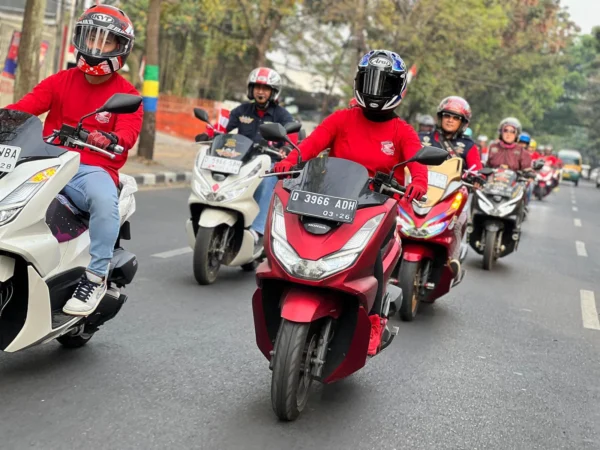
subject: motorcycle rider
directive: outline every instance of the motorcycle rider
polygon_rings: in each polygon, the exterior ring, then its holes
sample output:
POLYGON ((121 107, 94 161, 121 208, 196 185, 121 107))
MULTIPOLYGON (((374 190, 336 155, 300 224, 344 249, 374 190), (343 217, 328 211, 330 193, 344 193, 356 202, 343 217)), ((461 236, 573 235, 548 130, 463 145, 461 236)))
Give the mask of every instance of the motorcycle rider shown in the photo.
POLYGON ((537 143, 535 139, 531 139, 530 145, 529 146, 530 156, 532 161, 536 160, 542 157, 540 153, 537 150, 537 143))
MULTIPOLYGON (((42 81, 29 93, 20 100, 6 108, 22 111, 37 116, 48 112, 44 127, 44 135, 50 135, 64 123, 73 126, 77 125, 79 118, 101 106, 114 94, 121 93, 139 95, 138 91, 117 72, 123 67, 134 43, 134 30, 132 22, 122 10, 112 6, 96 5, 86 10, 75 24, 73 43, 76 50, 77 67, 58 72, 42 81)), ((127 150, 133 147, 141 131, 143 112, 141 107, 136 113, 126 115, 99 113, 91 116, 83 121, 83 127, 89 131, 87 143, 103 149, 117 143, 126 150, 112 160, 85 148, 74 150, 80 153, 80 166, 77 173, 64 189, 64 193, 70 198, 77 208, 90 214, 89 227, 91 260, 72 297, 62 309, 67 315, 86 316, 94 312, 107 291, 106 279, 120 227, 120 222, 117 187, 119 182, 118 171, 127 161, 127 150)))
POLYGON ((528 133, 524 132, 523 132, 519 135, 518 139, 518 143, 520 147, 524 150, 528 150, 531 141, 531 137, 528 133))
POLYGON ((508 117, 501 121, 498 128, 498 140, 494 142, 490 145, 487 166, 493 168, 497 168, 503 166, 514 171, 522 171, 530 169, 531 165, 531 159, 528 151, 522 149, 517 142, 517 137, 521 134, 522 128, 520 121, 513 117, 508 117))
MULTIPOLYGON (((354 82, 354 92, 360 107, 338 110, 325 119, 299 146, 303 162, 313 158, 328 147, 331 156, 348 159, 364 166, 372 177, 378 171, 389 172, 394 165, 410 158, 422 147, 417 134, 412 127, 398 117, 394 111, 401 102, 407 85, 407 70, 405 64, 398 54, 387 50, 373 50, 363 56, 358 66, 354 82)), ((377 267, 382 267, 380 258, 375 267, 375 274, 380 283, 376 302, 369 314, 371 325, 371 334, 369 346, 369 356, 378 353, 381 344, 382 335, 387 323, 387 318, 381 316, 383 287, 382 283, 383 273, 378 274, 377 267)), ((413 199, 419 200, 427 191, 427 170, 425 166, 415 162, 407 164, 412 180, 406 189, 403 201, 410 205, 413 199)), ((275 164, 274 172, 288 172, 298 161, 298 152, 291 152, 285 160, 275 164)), ((395 171, 395 177, 402 186, 404 183, 404 170, 400 169, 395 171)))
POLYGON ((466 100, 457 96, 451 96, 442 100, 437 109, 437 125, 435 129, 426 133, 419 133, 422 145, 429 145, 447 150, 451 156, 461 157, 464 161, 464 169, 479 171, 482 165, 479 153, 475 142, 469 137, 465 135, 467 129, 472 115, 470 106, 466 100))
MULTIPOLYGON (((270 68, 260 67, 253 70, 249 75, 247 81, 247 96, 250 102, 239 105, 231 111, 226 130, 227 134, 237 128, 238 133, 251 139, 256 143, 262 143, 264 140, 260 134, 259 128, 261 124, 271 122, 285 125, 294 121, 290 113, 277 102, 282 89, 282 79, 278 72, 270 68)), ((271 198, 277 181, 276 177, 265 177, 254 193, 254 198, 259 206, 259 213, 250 227, 250 232, 254 235, 255 253, 263 247, 263 238, 266 221, 271 198)), ((208 132, 200 135, 198 140, 209 140, 212 133, 208 132)), ((283 146, 282 152, 290 151, 288 147, 283 146)))
MULTIPOLYGON (((520 121, 513 117, 508 117, 501 121, 498 128, 498 140, 492 143, 489 150, 489 158, 487 162, 487 166, 493 168, 503 167, 515 171, 531 171, 531 158, 529 152, 518 144, 518 137, 522 132, 522 127, 520 121)), ((527 195, 519 212, 519 219, 516 226, 515 231, 520 234, 520 227, 526 213, 527 195)))
POLYGON ((487 146, 488 138, 488 137, 484 135, 480 135, 477 139, 477 144, 479 149, 480 157, 483 165, 484 164, 485 164, 487 160, 489 151, 487 146))
POLYGON ((434 128, 435 126, 435 122, 434 118, 430 115, 424 115, 419 118, 418 125, 419 125, 418 129, 418 133, 427 133, 431 132, 434 128))

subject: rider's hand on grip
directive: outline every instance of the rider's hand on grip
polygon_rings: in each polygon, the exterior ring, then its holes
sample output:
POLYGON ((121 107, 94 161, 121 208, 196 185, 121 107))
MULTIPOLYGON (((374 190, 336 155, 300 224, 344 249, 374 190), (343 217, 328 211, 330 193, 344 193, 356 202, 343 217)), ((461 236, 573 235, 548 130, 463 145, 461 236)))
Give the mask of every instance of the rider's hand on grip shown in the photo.
POLYGON ((414 200, 420 200, 426 193, 427 191, 422 185, 410 183, 405 192, 404 198, 409 204, 414 200))
POLYGON ((86 142, 87 143, 102 149, 106 149, 113 144, 117 144, 118 140, 114 135, 100 131, 96 131, 89 133, 86 142))
POLYGON ((284 160, 275 164, 273 168, 273 172, 277 173, 288 172, 293 168, 294 164, 286 160, 284 160))

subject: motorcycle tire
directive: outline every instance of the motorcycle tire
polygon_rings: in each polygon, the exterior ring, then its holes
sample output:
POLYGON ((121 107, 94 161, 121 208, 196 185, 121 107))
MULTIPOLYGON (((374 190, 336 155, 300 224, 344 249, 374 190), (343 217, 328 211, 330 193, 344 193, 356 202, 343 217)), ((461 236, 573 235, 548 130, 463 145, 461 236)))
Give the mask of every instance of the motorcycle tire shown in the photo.
POLYGON ((483 259, 483 268, 488 271, 492 270, 495 259, 495 251, 497 232, 495 231, 486 231, 485 236, 485 243, 483 259))
POLYGON ((537 189, 535 194, 537 199, 540 201, 544 200, 543 199, 543 195, 541 189, 537 189))
POLYGON ((251 262, 243 265, 241 267, 243 271, 248 272, 253 272, 257 268, 260 263, 259 260, 255 260, 251 262))
POLYGON ((285 421, 292 421, 296 419, 307 404, 308 396, 312 382, 312 376, 310 372, 310 360, 318 339, 318 330, 309 335, 311 324, 303 323, 296 323, 283 319, 281 325, 275 345, 272 364, 271 400, 273 410, 279 419, 285 421), (301 379, 301 373, 308 362, 308 374, 304 373, 301 379))
POLYGON ((400 270, 398 276, 398 285, 402 290, 403 296, 403 300, 398 312, 399 316, 402 321, 410 322, 416 317, 421 299, 419 297, 417 283, 421 273, 422 265, 422 261, 414 262, 402 260, 400 270))
POLYGON ((68 334, 61 336, 56 339, 64 348, 73 349, 80 348, 86 345, 90 340, 93 337, 94 333, 81 333, 83 334, 73 336, 68 334))
POLYGON ((220 268, 220 261, 215 261, 210 256, 215 243, 215 239, 220 236, 216 228, 211 228, 199 227, 194 248, 193 257, 193 270, 196 281, 201 285, 208 285, 215 282, 220 268))

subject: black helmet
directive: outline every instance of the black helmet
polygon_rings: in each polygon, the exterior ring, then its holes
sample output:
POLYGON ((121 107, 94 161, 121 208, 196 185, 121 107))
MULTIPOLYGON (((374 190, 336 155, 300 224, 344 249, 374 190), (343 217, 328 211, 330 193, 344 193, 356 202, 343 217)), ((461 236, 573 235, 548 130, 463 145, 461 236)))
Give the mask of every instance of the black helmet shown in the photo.
POLYGON ((407 72, 405 64, 398 54, 387 50, 373 50, 363 56, 359 64, 354 83, 354 92, 358 105, 369 111, 378 112, 385 112, 392 111, 400 104, 407 85, 407 72))

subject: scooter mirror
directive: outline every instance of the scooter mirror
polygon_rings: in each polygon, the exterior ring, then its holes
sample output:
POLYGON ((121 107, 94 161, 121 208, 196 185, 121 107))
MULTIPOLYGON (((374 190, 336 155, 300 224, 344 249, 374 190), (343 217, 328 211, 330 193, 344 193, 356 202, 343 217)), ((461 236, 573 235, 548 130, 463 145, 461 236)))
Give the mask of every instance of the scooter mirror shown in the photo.
POLYGON ((266 140, 273 141, 287 141, 287 132, 285 128, 281 124, 277 123, 269 123, 267 124, 263 124, 259 126, 260 133, 266 140))
POLYGON ((295 133, 300 131, 302 126, 301 123, 297 122, 288 122, 284 127, 288 135, 289 134, 295 133))
POLYGON ((449 154, 446 150, 435 147, 429 146, 425 146, 418 151, 410 160, 412 162, 418 162, 422 164, 429 165, 440 165, 444 163, 448 158, 449 154))
POLYGON ((196 118, 206 123, 209 123, 209 118, 208 113, 204 110, 200 108, 194 108, 194 114, 196 118))
POLYGON ((104 105, 97 110, 96 113, 101 112, 107 112, 119 114, 124 114, 135 113, 139 108, 142 102, 142 97, 129 94, 115 94, 109 98, 104 105))

